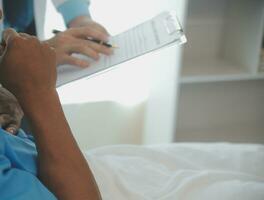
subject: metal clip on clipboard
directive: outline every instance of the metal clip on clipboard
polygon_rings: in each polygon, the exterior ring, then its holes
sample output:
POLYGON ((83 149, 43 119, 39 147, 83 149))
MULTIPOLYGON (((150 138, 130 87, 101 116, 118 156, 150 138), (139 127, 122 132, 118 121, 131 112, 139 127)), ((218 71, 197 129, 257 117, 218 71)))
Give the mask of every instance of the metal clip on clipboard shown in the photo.
POLYGON ((169 35, 177 34, 179 33, 183 33, 183 30, 180 24, 179 23, 178 19, 175 12, 171 11, 168 16, 164 19, 164 24, 167 31, 169 35))

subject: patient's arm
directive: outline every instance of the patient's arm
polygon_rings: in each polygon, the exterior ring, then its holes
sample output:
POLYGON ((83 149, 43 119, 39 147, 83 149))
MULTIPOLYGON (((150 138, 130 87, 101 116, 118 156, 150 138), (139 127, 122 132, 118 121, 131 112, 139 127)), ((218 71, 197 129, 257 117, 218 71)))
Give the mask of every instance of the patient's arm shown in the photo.
POLYGON ((55 88, 56 78, 55 55, 48 45, 40 43, 37 39, 30 36, 19 35, 11 29, 4 33, 3 37, 6 44, 5 52, 1 58, 0 65, 0 80, 3 85, 16 96, 24 112, 27 116, 32 126, 38 152, 38 174, 41 181, 56 195, 59 200, 96 200, 101 199, 98 189, 91 172, 73 137, 70 129, 64 116, 58 96, 55 88))
POLYGON ((99 199, 99 193, 97 190, 96 184, 87 164, 75 142, 70 129, 65 119, 59 100, 58 96, 55 90, 53 90, 44 92, 38 96, 33 95, 32 98, 26 98, 23 102, 24 109, 33 127, 33 132, 35 132, 36 141, 39 155, 38 159, 39 165, 39 178, 56 194, 59 199, 80 200, 92 200, 99 199))

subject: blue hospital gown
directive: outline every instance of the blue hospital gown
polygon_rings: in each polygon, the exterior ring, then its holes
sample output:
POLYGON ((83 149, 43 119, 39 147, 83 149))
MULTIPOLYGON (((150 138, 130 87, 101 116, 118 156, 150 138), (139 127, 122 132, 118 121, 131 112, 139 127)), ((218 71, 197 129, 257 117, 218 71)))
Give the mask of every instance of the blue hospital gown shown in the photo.
POLYGON ((55 196, 42 184, 36 176, 37 172, 36 161, 37 153, 35 145, 33 138, 25 134, 23 130, 19 130, 18 136, 16 136, 9 134, 0 128, 0 199, 3 200, 56 200, 55 196))

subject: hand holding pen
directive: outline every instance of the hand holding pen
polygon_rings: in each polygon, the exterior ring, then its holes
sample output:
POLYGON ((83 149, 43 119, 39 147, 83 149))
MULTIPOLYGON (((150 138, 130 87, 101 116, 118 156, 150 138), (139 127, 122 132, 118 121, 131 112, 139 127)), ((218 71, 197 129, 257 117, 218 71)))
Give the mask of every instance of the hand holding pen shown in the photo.
MULTIPOLYGON (((86 38, 86 40, 97 43, 98 44, 103 45, 109 48, 118 48, 116 45, 110 44, 101 40, 96 39, 92 38, 88 38, 90 37, 86 38)), ((60 33, 63 32, 55 29, 51 32, 53 32, 54 35, 55 33, 55 35, 60 33)))
POLYGON ((57 60, 57 65, 68 64, 77 66, 82 67, 88 67, 89 65, 88 61, 78 58, 71 56, 75 53, 84 55, 95 60, 100 60, 100 54, 107 55, 112 55, 114 51, 114 46, 107 43, 109 36, 107 32, 99 31, 91 27, 83 27, 71 28, 67 30, 62 32, 56 30, 52 31, 57 34, 52 38, 46 41, 49 45, 55 49, 57 60))

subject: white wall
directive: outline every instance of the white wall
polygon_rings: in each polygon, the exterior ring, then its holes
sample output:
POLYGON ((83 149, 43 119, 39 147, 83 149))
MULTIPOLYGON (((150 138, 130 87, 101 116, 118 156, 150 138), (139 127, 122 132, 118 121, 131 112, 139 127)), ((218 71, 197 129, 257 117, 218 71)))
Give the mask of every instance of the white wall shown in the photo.
POLYGON ((79 104, 69 104, 63 106, 64 112, 76 139, 81 149, 87 149, 91 148, 105 145, 124 144, 141 144, 142 140, 142 134, 144 119, 143 120, 144 112, 144 104, 140 104, 129 107, 123 105, 118 103, 109 101, 110 102, 94 102, 79 104))

